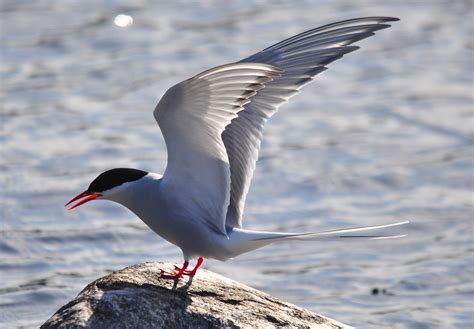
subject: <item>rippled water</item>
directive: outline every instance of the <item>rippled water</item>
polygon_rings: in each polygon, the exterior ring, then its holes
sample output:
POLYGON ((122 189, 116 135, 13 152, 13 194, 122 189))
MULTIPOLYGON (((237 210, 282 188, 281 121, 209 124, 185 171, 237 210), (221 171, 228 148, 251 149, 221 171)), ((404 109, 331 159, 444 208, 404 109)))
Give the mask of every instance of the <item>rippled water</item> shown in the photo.
POLYGON ((225 263, 207 261, 208 268, 309 309, 362 328, 468 328, 473 326, 473 140, 473 45, 472 1, 424 1, 415 3, 402 1, 242 1, 159 2, 147 1, 1 1, 1 125, 0 328, 37 327, 93 279, 125 266, 146 261, 181 261, 180 250, 157 237, 127 210, 107 202, 95 202, 68 214, 62 204, 85 188, 100 171, 119 166, 162 172, 167 152, 151 111, 167 87, 212 66, 239 60, 277 41, 301 31, 336 20, 371 15, 388 15, 402 18, 392 28, 360 43, 362 49, 340 60, 288 104, 268 124, 260 160, 247 201, 245 227, 253 229, 291 231, 318 230, 410 220, 407 239, 360 243, 286 243, 261 249, 225 263), (122 12, 135 18, 132 27, 120 28, 113 24, 114 17, 122 12))

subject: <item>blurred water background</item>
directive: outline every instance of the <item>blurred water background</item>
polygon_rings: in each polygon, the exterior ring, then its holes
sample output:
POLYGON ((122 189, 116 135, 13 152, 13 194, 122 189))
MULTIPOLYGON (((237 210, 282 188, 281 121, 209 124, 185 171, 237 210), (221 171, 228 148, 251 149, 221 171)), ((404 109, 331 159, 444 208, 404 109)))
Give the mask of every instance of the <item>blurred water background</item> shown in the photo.
POLYGON ((0 267, 0 328, 37 327, 95 278, 131 264, 148 261, 182 261, 179 249, 158 237, 123 207, 108 202, 93 202, 69 214, 62 205, 85 188, 98 173, 114 167, 133 167, 162 173, 166 163, 166 148, 151 112, 166 88, 207 68, 239 60, 289 36, 320 25, 354 17, 380 15, 401 17, 391 28, 359 43, 362 48, 338 61, 294 98, 269 122, 245 212, 245 228, 273 231, 312 231, 411 220, 407 238, 383 242, 287 243, 271 246, 223 263, 210 260, 204 264, 207 268, 311 310, 361 328, 473 328, 473 165, 473 10, 471 1, 263 1, 236 0, 232 1, 23 1, 1 0, 1 48, 0 267), (124 29, 113 24, 117 14, 131 15, 135 22, 124 29))

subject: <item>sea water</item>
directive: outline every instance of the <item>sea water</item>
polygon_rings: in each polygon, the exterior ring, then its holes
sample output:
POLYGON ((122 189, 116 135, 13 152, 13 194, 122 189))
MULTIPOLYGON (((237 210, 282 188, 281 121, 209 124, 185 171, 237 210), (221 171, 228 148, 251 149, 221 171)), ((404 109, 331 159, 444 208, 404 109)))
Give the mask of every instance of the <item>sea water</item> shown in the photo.
POLYGON ((208 68, 241 59, 287 37, 322 24, 363 16, 384 15, 402 18, 389 29, 359 43, 361 49, 332 64, 268 122, 257 167, 245 209, 244 226, 249 229, 296 232, 316 231, 410 220, 411 224, 396 231, 409 236, 396 240, 358 242, 345 240, 331 243, 289 242, 267 247, 226 262, 206 261, 205 267, 290 302, 360 328, 469 328, 473 326, 473 91, 473 41, 472 2, 468 1, 269 1, 91 1, 1 1, 0 121, 1 126, 0 181, 0 328, 37 327, 96 278, 132 264, 148 261, 183 261, 179 249, 158 237, 125 208, 106 202, 92 202, 70 213, 62 205, 79 193, 101 172, 114 167, 130 167, 162 173, 166 165, 166 147, 151 112, 168 87, 208 68), (115 25, 114 20, 120 14, 133 17, 133 24, 115 25))

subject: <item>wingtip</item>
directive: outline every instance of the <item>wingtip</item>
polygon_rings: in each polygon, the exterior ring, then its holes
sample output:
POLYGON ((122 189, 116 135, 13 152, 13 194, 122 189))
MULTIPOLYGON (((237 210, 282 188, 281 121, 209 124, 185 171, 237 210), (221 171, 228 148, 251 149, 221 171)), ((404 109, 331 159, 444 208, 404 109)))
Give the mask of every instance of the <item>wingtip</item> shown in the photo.
POLYGON ((397 17, 385 16, 368 16, 366 17, 362 17, 351 19, 350 19, 335 23, 333 24, 346 23, 354 23, 371 21, 375 21, 378 23, 393 22, 398 21, 401 19, 397 17))
POLYGON ((397 17, 384 16, 380 18, 382 19, 386 22, 391 21, 398 21, 401 19, 397 17))
POLYGON ((380 22, 391 22, 398 21, 401 19, 397 17, 385 16, 374 16, 372 17, 364 17, 359 19, 364 20, 376 20, 380 22))

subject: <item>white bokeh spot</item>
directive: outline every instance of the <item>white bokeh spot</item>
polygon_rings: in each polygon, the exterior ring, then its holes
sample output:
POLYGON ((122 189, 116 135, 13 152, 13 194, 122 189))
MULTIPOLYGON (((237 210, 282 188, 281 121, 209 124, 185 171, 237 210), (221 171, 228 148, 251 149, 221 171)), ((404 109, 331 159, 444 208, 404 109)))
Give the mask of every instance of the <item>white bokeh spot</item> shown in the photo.
POLYGON ((119 27, 127 27, 133 24, 133 17, 128 15, 120 14, 114 18, 114 24, 119 27))

